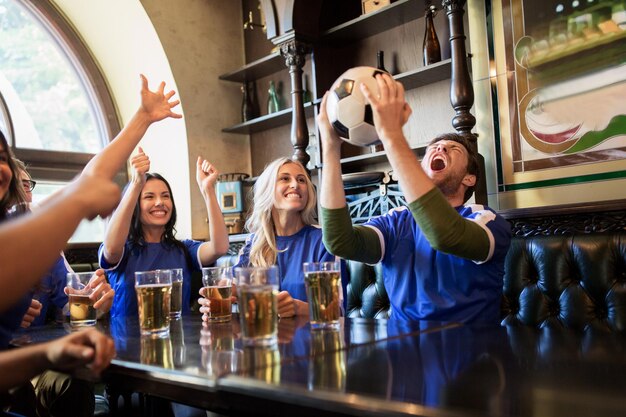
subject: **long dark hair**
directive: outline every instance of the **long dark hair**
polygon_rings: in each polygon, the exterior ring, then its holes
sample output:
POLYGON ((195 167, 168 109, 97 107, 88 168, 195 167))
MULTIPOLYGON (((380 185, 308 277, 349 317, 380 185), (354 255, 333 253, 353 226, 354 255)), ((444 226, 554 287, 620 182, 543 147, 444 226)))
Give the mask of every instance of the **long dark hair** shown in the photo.
MULTIPOLYGON (((175 226, 177 215, 176 207, 171 187, 167 180, 159 174, 155 173, 146 173, 146 182, 153 180, 160 180, 165 184, 169 192, 172 205, 171 217, 165 226, 165 230, 161 238, 161 245, 172 247, 172 246, 181 248, 187 254, 186 248, 183 243, 175 238, 176 231, 175 226)), ((135 207, 131 221, 128 238, 133 247, 143 247, 145 244, 140 216, 141 212, 140 205, 141 193, 135 207)))
POLYGON ((0 198, 0 221, 5 220, 7 211, 11 205, 22 203, 26 203, 26 199, 24 191, 19 178, 19 171, 15 162, 12 152, 2 131, 0 131, 0 142, 7 153, 8 157, 8 164, 12 173, 12 177, 8 192, 0 198))

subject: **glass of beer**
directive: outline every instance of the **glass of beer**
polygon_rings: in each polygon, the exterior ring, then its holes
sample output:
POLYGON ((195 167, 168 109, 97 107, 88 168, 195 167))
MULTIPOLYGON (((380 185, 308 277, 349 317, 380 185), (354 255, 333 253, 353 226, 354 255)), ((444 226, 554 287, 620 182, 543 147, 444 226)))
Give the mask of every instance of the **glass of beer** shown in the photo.
POLYGON ((135 288, 137 296, 140 329, 142 335, 159 336, 157 337, 169 335, 170 313, 172 285, 171 270, 155 270, 151 271, 135 272, 135 288))
POLYGON ((277 320, 278 268, 275 266, 264 267, 235 268, 235 275, 238 282, 238 294, 239 314, 243 341, 246 346, 271 346, 277 344, 277 320))
POLYGON ((232 301, 231 303, 233 275, 232 277, 232 267, 208 267, 202 269, 202 278, 206 293, 206 298, 209 302, 207 315, 210 322, 226 322, 231 320, 232 312, 232 301))
POLYGON ((342 309, 342 305, 343 299, 342 294, 340 261, 334 262, 307 262, 303 264, 306 291, 308 300, 311 326, 313 329, 334 328, 338 328, 342 309))
POLYGON ((170 269, 171 273, 172 283, 171 299, 170 317, 175 319, 181 317, 182 313, 182 307, 183 299, 182 301, 183 273, 183 269, 181 268, 170 269))
POLYGON ((95 290, 89 284, 95 272, 83 272, 79 273, 71 272, 66 274, 69 297, 70 325, 74 327, 91 326, 96 325, 96 310, 93 306, 96 300, 90 298, 95 290))

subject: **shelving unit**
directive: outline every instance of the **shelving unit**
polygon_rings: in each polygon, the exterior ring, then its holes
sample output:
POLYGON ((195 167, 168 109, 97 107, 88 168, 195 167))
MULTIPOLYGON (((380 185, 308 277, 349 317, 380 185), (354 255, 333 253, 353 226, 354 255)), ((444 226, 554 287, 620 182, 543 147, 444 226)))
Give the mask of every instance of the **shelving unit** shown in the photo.
POLYGON ((423 16, 426 5, 426 0, 400 0, 377 11, 366 14, 329 29, 322 34, 321 39, 323 43, 349 42, 368 37, 411 21, 423 16))
MULTIPOLYGON (((407 91, 413 89, 450 78, 451 64, 451 60, 449 59, 443 61, 413 70, 394 75, 394 78, 402 83, 407 91)), ((262 116, 253 120, 222 129, 223 132, 230 133, 247 134, 260 132, 266 130, 287 124, 291 121, 291 107, 269 115, 262 116)), ((266 68, 266 62, 274 55, 271 55, 248 65, 234 72, 221 76, 220 79, 226 80, 225 76, 230 76, 229 81, 233 81, 234 76, 228 74, 237 74, 237 77, 241 77, 244 72, 253 73, 261 73, 259 67, 266 68)), ((308 118, 313 115, 313 105, 320 104, 321 98, 312 103, 310 102, 305 104, 305 112, 308 118)))
MULTIPOLYGON (((292 117, 292 108, 287 108, 274 113, 262 116, 246 122, 222 129, 222 131, 226 133, 249 134, 255 133, 281 126, 291 123, 292 117)), ((309 102, 304 105, 305 109, 305 113, 307 117, 312 117, 315 102, 309 102)))
MULTIPOLYGON (((387 156, 385 151, 378 152, 354 156, 353 157, 343 158, 340 161, 342 167, 350 169, 352 168, 356 168, 372 164, 375 164, 387 161, 387 156)), ((420 158, 424 155, 426 146, 418 147, 411 148, 416 155, 420 158)), ((315 168, 322 168, 322 166, 318 166, 315 168)))
MULTIPOLYGON (((422 18, 429 0, 397 0, 390 5, 374 12, 359 16, 323 31, 314 45, 322 47, 342 48, 351 44, 422 18)), ((284 59, 278 51, 249 63, 231 72, 218 76, 221 80, 239 83, 256 80, 287 70, 284 59)), ((426 66, 420 66, 405 72, 394 75, 395 79, 403 83, 406 90, 415 89, 442 81, 451 79, 451 58, 426 66)), ((292 121, 292 109, 288 108, 272 114, 262 116, 246 122, 222 128, 222 132, 253 135, 267 130, 289 125, 292 121)), ((369 166, 386 162, 386 153, 384 151, 343 158, 341 161, 342 167, 348 171, 367 170, 369 166)), ((333 62, 314 62, 312 70, 313 84, 316 85, 316 76, 323 67, 327 75, 332 66, 333 62)), ((305 103, 305 114, 307 118, 314 116, 316 107, 322 100, 318 99, 312 103, 305 103)), ((423 155, 424 146, 412 149, 418 156, 423 155)), ((315 170, 322 169, 321 163, 314 167, 315 170)), ((385 37, 385 42, 389 42, 391 38, 385 37)), ((316 56, 316 60, 322 59, 316 56)))
POLYGON ((218 77, 221 80, 243 83, 247 81, 254 80, 271 74, 286 68, 285 67, 284 59, 278 51, 269 55, 247 64, 236 70, 229 73, 223 74, 218 77))

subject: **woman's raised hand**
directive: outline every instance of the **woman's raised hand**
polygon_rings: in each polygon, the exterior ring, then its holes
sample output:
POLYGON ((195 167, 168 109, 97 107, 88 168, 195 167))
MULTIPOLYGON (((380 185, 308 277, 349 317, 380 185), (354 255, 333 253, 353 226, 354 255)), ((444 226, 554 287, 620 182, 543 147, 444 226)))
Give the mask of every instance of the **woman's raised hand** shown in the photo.
POLYGON ((171 109, 176 106, 181 102, 178 100, 171 100, 176 93, 172 90, 164 94, 165 82, 161 82, 158 89, 155 91, 151 91, 148 85, 148 81, 144 74, 140 75, 142 81, 141 96, 141 110, 147 115, 148 119, 151 123, 162 120, 168 117, 175 118, 182 118, 182 115, 178 113, 174 113, 171 109))
POLYGON ((199 156, 197 160, 196 180, 201 191, 204 195, 210 189, 214 187, 220 172, 208 161, 204 159, 199 156))
POLYGON ((146 178, 146 174, 150 169, 150 160, 141 147, 138 147, 138 153, 134 155, 131 159, 131 163, 133 170, 133 181, 144 185, 146 178))

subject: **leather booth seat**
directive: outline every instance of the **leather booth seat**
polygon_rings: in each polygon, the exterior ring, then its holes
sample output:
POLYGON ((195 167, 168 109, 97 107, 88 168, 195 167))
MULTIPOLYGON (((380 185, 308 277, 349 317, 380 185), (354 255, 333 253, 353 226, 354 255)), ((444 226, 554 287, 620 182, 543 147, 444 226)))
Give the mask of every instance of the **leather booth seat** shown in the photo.
POLYGON ((347 289, 347 301, 346 316, 353 318, 364 317, 385 319, 389 317, 390 308, 390 304, 383 280, 381 264, 369 265, 354 261, 347 261, 347 267, 350 279, 347 289))
POLYGON ((542 236, 526 238, 517 237, 513 239, 506 259, 502 308, 504 324, 522 324, 533 327, 558 326, 584 331, 587 327, 616 331, 626 331, 626 232, 619 232, 582 234, 571 236, 542 236))

